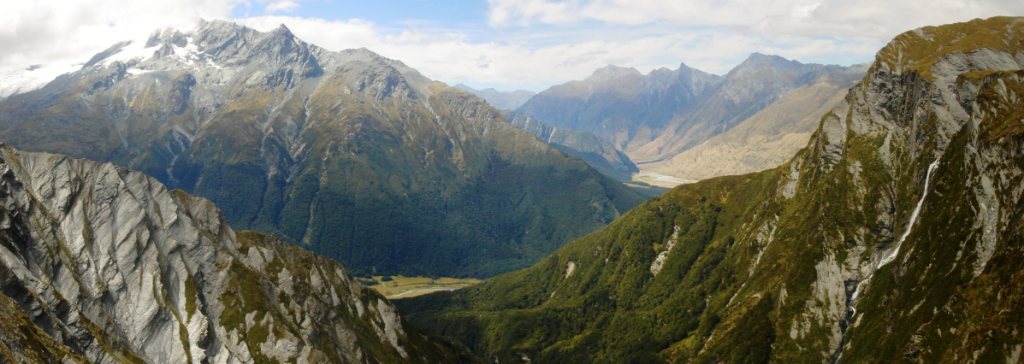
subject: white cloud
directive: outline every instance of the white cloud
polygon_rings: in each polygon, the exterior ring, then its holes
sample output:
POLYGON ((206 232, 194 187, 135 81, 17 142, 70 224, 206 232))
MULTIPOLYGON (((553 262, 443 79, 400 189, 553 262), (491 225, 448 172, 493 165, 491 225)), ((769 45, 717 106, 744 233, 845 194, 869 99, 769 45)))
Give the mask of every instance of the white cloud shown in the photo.
POLYGON ((286 16, 263 16, 238 19, 234 20, 241 24, 262 31, 269 31, 284 23, 302 40, 333 50, 364 47, 377 44, 380 35, 375 25, 371 22, 358 19, 353 19, 341 21, 336 21, 313 18, 306 18, 286 16))
POLYGON ((174 1, 156 0, 141 0, 126 2, 111 0, 35 0, 6 2, 0 17, 0 70, 21 69, 34 64, 52 65, 84 62, 93 54, 123 40, 145 38, 154 30, 167 27, 190 28, 201 18, 227 18, 239 0, 178 0, 174 1))
POLYGON ((503 41, 473 42, 464 34, 456 32, 408 30, 390 32, 364 20, 331 21, 284 16, 246 18, 239 22, 259 30, 270 30, 284 23, 300 38, 331 50, 365 47, 387 57, 400 60, 428 76, 451 84, 464 83, 479 87, 542 89, 551 85, 586 77, 596 69, 611 64, 635 67, 643 73, 661 67, 676 68, 681 62, 704 71, 723 74, 755 51, 808 61, 835 62, 836 55, 861 62, 868 60, 882 44, 871 40, 853 41, 830 39, 813 39, 796 36, 780 36, 769 38, 728 29, 651 29, 604 31, 582 30, 587 36, 580 36, 576 30, 566 33, 553 30, 548 34, 534 32, 506 37, 503 41), (539 39, 544 45, 536 44, 539 39))
POLYGON ((1016 0, 824 0, 676 0, 672 1, 656 0, 490 0, 489 23, 496 27, 508 27, 535 24, 566 24, 593 21, 602 23, 635 25, 654 23, 676 24, 689 27, 702 26, 728 27, 761 34, 797 34, 807 36, 869 37, 886 40, 903 31, 927 25, 941 24, 1000 15, 1024 14, 1024 1, 1016 0))
POLYGON ((281 12, 291 12, 295 10, 299 7, 299 3, 297 1, 289 0, 278 0, 269 3, 265 8, 265 13, 269 14, 273 14, 281 12))
POLYGON ((552 24, 568 23, 578 19, 579 1, 560 2, 543 0, 514 0, 512 1, 490 1, 491 7, 489 16, 492 25, 501 26, 513 24, 523 26, 528 25, 535 20, 543 23, 552 24))
POLYGON ((365 47, 387 57, 400 60, 429 77, 451 83, 460 83, 507 88, 539 89, 552 84, 585 77, 595 69, 610 64, 630 65, 646 70, 661 66, 677 66, 684 54, 692 56, 688 63, 710 65, 717 69, 724 69, 722 65, 714 63, 712 56, 745 57, 745 50, 735 47, 738 39, 729 39, 709 34, 702 37, 684 34, 670 34, 618 40, 591 40, 534 47, 517 41, 501 42, 471 42, 464 34, 407 30, 392 34, 384 32, 369 22, 360 20, 336 21, 275 16, 244 19, 242 23, 260 30, 271 30, 279 24, 285 24, 300 38, 331 50, 365 47), (664 64, 652 61, 657 58, 668 58, 672 60, 664 64), (664 57, 666 53, 677 53, 669 57, 664 57))

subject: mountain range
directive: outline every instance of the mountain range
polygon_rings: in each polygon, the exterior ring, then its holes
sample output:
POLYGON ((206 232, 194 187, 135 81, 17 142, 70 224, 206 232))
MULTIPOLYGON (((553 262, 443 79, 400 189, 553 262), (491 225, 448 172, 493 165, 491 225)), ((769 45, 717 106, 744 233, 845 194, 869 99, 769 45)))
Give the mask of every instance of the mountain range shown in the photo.
POLYGON ((833 108, 841 102, 850 88, 864 76, 867 66, 842 68, 826 68, 821 74, 810 78, 810 82, 782 94, 778 99, 732 128, 662 162, 645 166, 644 171, 686 180, 701 180, 724 175, 737 175, 769 169, 783 164, 805 146, 818 125, 820 116, 833 108))
POLYGON ((628 155, 659 136, 678 115, 693 108, 704 93, 710 91, 719 81, 721 77, 705 73, 682 64, 678 70, 659 69, 645 75, 632 68, 609 66, 597 70, 587 79, 554 86, 537 94, 515 111, 520 114, 534 118, 553 127, 592 133, 610 142, 628 155))
POLYGON ((1024 271, 1022 182, 1024 175, 1024 123, 1024 18, 999 17, 909 31, 896 37, 879 52, 866 74, 835 107, 823 114, 807 146, 781 166, 757 173, 714 178, 678 187, 630 211, 605 228, 574 241, 531 268, 499 276, 472 288, 401 301, 399 308, 429 332, 457 338, 481 356, 504 362, 820 362, 824 363, 907 362, 1019 363, 1024 342, 1024 271))
MULTIPOLYGON (((626 156, 628 164, 607 159, 590 164, 607 173, 609 162, 618 168, 609 175, 620 179, 625 170, 634 181, 671 186, 687 181, 763 170, 779 165, 805 145, 822 111, 830 108, 863 73, 865 67, 847 67, 804 64, 777 56, 754 53, 724 76, 712 75, 681 64, 677 70, 657 69, 645 75, 631 68, 610 66, 597 70, 589 78, 552 87, 531 98, 515 112, 566 133, 579 132, 592 134, 626 156), (716 141, 717 136, 739 127, 737 131, 716 141)), ((594 150, 592 142, 585 145, 563 144, 565 150, 594 150)))
POLYGON ((223 21, 203 22, 194 31, 164 30, 141 42, 121 42, 38 89, 21 88, 0 104, 0 220, 0 363, 135 363, 338 362, 347 363, 575 362, 811 363, 1021 363, 1024 348, 1024 51, 1024 18, 998 17, 907 31, 888 43, 868 66, 815 66, 757 53, 723 77, 687 68, 642 73, 614 66, 532 97, 517 110, 498 110, 472 93, 432 81, 406 65, 362 49, 333 52, 302 42, 285 27, 264 33, 223 21), (390 302, 349 273, 495 276, 475 286, 390 302), (701 179, 648 199, 619 181, 644 171, 701 179))
POLYGON ((147 173, 164 183, 210 199, 223 209, 226 220, 237 227, 267 231, 342 262, 356 274, 394 274, 442 276, 488 276, 529 265, 572 239, 604 225, 643 200, 640 195, 510 124, 498 111, 479 98, 427 78, 401 63, 361 49, 332 52, 297 39, 284 25, 270 32, 260 32, 225 21, 207 21, 190 31, 167 30, 154 34, 145 42, 121 42, 94 56, 79 70, 61 76, 37 90, 13 95, 0 102, 0 139, 25 150, 51 152, 117 164, 147 173))

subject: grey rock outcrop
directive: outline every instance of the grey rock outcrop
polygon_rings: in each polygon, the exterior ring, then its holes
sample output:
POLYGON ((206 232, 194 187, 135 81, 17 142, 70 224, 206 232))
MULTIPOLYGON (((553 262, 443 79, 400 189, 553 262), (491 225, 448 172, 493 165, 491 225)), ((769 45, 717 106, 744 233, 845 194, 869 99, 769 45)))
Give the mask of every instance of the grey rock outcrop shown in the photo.
POLYGON ((238 363, 259 361, 342 362, 449 361, 447 349, 432 342, 404 324, 388 301, 353 280, 339 264, 258 232, 236 232, 222 221, 219 210, 209 201, 167 188, 149 176, 104 164, 51 154, 20 152, 6 146, 0 147, 0 292, 17 304, 28 318, 56 342, 94 362, 109 363, 139 360, 154 363, 238 363))

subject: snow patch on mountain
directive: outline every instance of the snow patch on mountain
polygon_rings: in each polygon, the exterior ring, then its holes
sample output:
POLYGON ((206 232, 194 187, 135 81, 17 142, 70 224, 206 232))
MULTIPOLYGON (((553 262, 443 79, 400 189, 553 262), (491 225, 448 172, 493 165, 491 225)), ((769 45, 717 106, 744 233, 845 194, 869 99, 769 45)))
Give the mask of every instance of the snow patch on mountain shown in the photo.
POLYGON ((61 75, 72 72, 81 67, 81 63, 77 64, 62 64, 32 65, 24 68, 14 69, 0 69, 0 99, 19 93, 22 93, 38 89, 44 86, 61 75))
POLYGON ((155 52, 158 50, 158 46, 153 46, 147 47, 145 43, 137 41, 129 41, 119 49, 98 61, 97 65, 102 66, 107 66, 116 62, 127 63, 134 61, 144 61, 153 57, 155 52))

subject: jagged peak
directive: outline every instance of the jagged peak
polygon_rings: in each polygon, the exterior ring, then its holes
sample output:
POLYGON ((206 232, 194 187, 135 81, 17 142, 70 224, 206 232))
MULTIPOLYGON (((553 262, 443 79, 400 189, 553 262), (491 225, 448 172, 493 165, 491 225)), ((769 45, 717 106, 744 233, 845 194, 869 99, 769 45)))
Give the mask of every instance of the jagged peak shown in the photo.
POLYGON ((356 48, 345 49, 338 52, 343 55, 358 59, 375 61, 386 62, 394 61, 375 52, 369 49, 364 47, 356 48))
POLYGON ((225 20, 204 20, 192 31, 188 33, 194 36, 198 39, 214 42, 219 42, 234 41, 241 38, 245 38, 251 41, 250 43, 268 40, 278 40, 286 42, 293 42, 300 45, 304 48, 316 47, 307 43, 296 37, 286 25, 282 24, 275 28, 268 31, 260 31, 248 26, 225 20))
POLYGON ((381 55, 365 47, 361 47, 359 48, 347 49, 337 52, 338 53, 366 61, 369 61, 381 63, 397 69, 404 74, 409 73, 414 73, 419 74, 419 72, 405 64, 404 62, 381 55))
POLYGON ((596 69, 588 79, 605 80, 627 77, 643 76, 641 72, 632 67, 624 67, 613 65, 609 65, 596 69))
POLYGON ((649 71, 651 72, 647 75, 663 74, 677 72, 667 67, 660 67, 649 71))
POLYGON ((401 62, 381 55, 364 47, 349 49, 342 50, 336 53, 342 63, 355 62, 362 62, 379 67, 382 67, 395 70, 407 77, 413 76, 425 78, 415 70, 401 62))
POLYGON ((179 41, 185 38, 185 34, 180 30, 173 28, 165 28, 153 32, 146 41, 145 46, 148 48, 171 42, 176 43, 182 43, 179 41))
POLYGON ((280 23, 278 27, 273 30, 272 32, 276 33, 285 34, 285 35, 293 37, 294 35, 288 27, 283 23, 280 23))
POLYGON ((303 76, 317 76, 330 69, 353 62, 364 63, 368 72, 397 72, 419 95, 429 94, 430 85, 434 82, 399 60, 388 58, 366 48, 360 48, 331 51, 300 40, 284 23, 267 31, 261 31, 231 21, 201 19, 193 28, 186 30, 169 28, 156 31, 142 41, 130 41, 120 42, 94 56, 86 65, 104 67, 116 62, 148 71, 156 70, 184 68, 192 69, 208 67, 218 68, 243 66, 257 62, 264 67, 298 67, 303 76), (171 59, 165 62, 162 58, 171 59))
POLYGON ((722 76, 706 72, 702 70, 695 68, 689 66, 682 62, 681 62, 677 71, 676 72, 682 77, 687 76, 692 79, 702 79, 708 81, 714 81, 718 80, 722 78, 722 76))
POLYGON ((750 54, 747 58, 736 67, 736 69, 751 68, 776 67, 797 67, 806 65, 796 60, 791 60, 781 56, 765 54, 759 52, 755 52, 750 54))
POLYGON ((271 38, 278 37, 313 46, 303 41, 296 36, 286 24, 282 23, 272 29, 265 31, 261 31, 251 27, 231 21, 218 19, 212 20, 203 19, 199 23, 199 25, 189 32, 202 37, 228 38, 239 35, 250 35, 258 37, 271 38))
POLYGON ((690 75, 696 74, 708 76, 713 77, 720 77, 717 75, 715 75, 696 68, 692 67, 688 65, 684 62, 680 62, 676 72, 680 74, 692 74, 690 75))
POLYGON ((205 19, 201 19, 195 30, 200 33, 207 32, 220 32, 224 33, 246 31, 246 30, 253 31, 253 29, 238 23, 226 20, 216 19, 209 20, 205 19))

